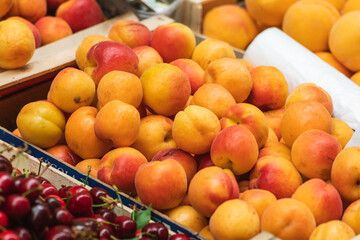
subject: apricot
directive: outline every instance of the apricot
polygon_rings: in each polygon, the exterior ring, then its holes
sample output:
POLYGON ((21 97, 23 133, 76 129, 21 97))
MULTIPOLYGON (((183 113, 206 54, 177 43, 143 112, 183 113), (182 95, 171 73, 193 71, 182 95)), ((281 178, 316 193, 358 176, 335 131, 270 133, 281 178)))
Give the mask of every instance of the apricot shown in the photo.
POLYGON ((141 82, 139 78, 134 74, 122 71, 111 71, 103 76, 100 81, 97 88, 97 95, 98 103, 100 107, 104 106, 107 103, 113 100, 119 100, 125 103, 127 103, 137 108, 140 104, 142 100, 143 96, 143 92, 141 82))
POLYGON ((339 19, 340 15, 337 9, 331 4, 325 1, 319 0, 304 0, 294 3, 286 12, 283 21, 282 30, 291 37, 311 51, 315 52, 328 50, 329 48, 328 40, 330 31, 335 22, 339 19))
POLYGON ((93 158, 100 158, 107 152, 111 149, 111 143, 108 141, 103 141, 96 136, 94 128, 95 118, 98 113, 98 109, 88 106, 84 106, 86 107, 81 107, 72 113, 67 121, 65 128, 65 137, 67 144, 71 150, 84 159, 93 158))
POLYGON ((265 111, 277 109, 283 107, 287 98, 289 93, 287 80, 285 78, 282 72, 276 68, 271 66, 258 66, 251 70, 250 72, 253 85, 247 101, 252 104, 258 107, 260 110, 265 111))
POLYGON ((334 25, 331 29, 330 34, 328 39, 330 50, 334 57, 347 68, 352 71, 356 72, 360 70, 360 47, 357 43, 360 36, 360 11, 352 11, 348 13, 340 17, 340 18, 334 25))
POLYGON ((109 41, 110 39, 104 36, 100 35, 90 35, 82 39, 81 43, 78 47, 76 51, 75 57, 77 65, 81 70, 84 70, 85 67, 90 65, 90 61, 87 58, 87 53, 92 46, 102 41, 109 41))
POLYGON ((136 108, 129 104, 123 102, 119 100, 111 100, 102 107, 96 116, 94 124, 94 129, 97 136, 101 139, 105 141, 111 141, 113 148, 123 147, 127 147, 134 143, 136 139, 139 132, 140 126, 140 115, 136 108))
POLYGON ((25 0, 14 0, 14 3, 12 7, 8 12, 6 16, 8 17, 11 16, 19 16, 24 18, 28 20, 33 23, 34 23, 42 17, 46 16, 47 10, 47 1, 45 0, 35 0, 31 1, 25 0))
POLYGON ((243 64, 235 59, 229 58, 222 58, 214 60, 210 63, 205 71, 204 79, 206 83, 217 83, 219 84, 229 91, 234 98, 237 103, 243 102, 249 95, 253 87, 253 82, 249 71, 247 67, 243 64))
POLYGON ((45 45, 61 39, 71 35, 72 31, 70 27, 67 22, 60 18, 51 16, 47 16, 40 18, 35 24, 35 25, 39 30, 41 37, 42 46, 43 45, 45 45))
POLYGON ((256 211, 250 204, 243 200, 237 199, 233 199, 225 202, 218 207, 210 219, 209 227, 211 232, 215 239, 230 240, 246 239, 250 239, 256 235, 260 232, 260 219, 256 211))
POLYGON ((132 48, 136 48, 137 47, 146 45, 150 45, 151 36, 151 32, 150 31, 145 25, 140 22, 132 20, 124 19, 126 20, 121 20, 112 25, 109 31, 108 37, 112 40, 115 41, 122 43, 132 48))
POLYGON ((52 82, 50 88, 48 95, 49 100, 54 103, 57 107, 65 112, 70 113, 83 106, 87 106, 91 104, 94 98, 95 94, 95 85, 92 79, 86 73, 82 71, 72 67, 68 67, 60 71, 56 76, 52 82))
POLYGON ((235 47, 240 49, 245 50, 248 45, 255 37, 258 33, 257 27, 252 19, 246 10, 236 5, 225 4, 215 7, 206 13, 203 20, 203 34, 208 37, 221 40, 226 42, 235 47))
POLYGON ((192 60, 193 60, 199 64, 204 70, 206 70, 209 64, 213 61, 217 59, 224 58, 234 58, 235 60, 235 53, 234 51, 229 44, 224 41, 219 40, 209 38, 211 39, 206 39, 202 41, 197 45, 196 46, 192 55, 192 60))
POLYGON ((0 68, 8 69, 12 69, 19 68, 23 66, 30 60, 34 53, 35 49, 35 41, 34 36, 32 32, 26 25, 26 24, 14 19, 10 19, 8 20, 0 21, 0 46, 1 44, 0 53, 0 68))
POLYGON ((316 101, 302 101, 292 105, 285 111, 281 121, 281 131, 282 137, 287 146, 291 147, 296 139, 299 135, 307 130, 314 129, 318 129, 326 132, 331 134, 332 130, 332 121, 331 116, 325 107, 320 103, 316 101))
POLYGON ((234 98, 229 91, 219 84, 213 83, 209 83, 204 85, 203 85, 197 90, 193 96, 190 101, 190 105, 196 105, 204 107, 212 111, 220 119, 225 110, 236 103, 234 98))
POLYGON ((182 70, 175 66, 165 63, 161 63, 153 66, 144 72, 140 79, 142 84, 144 97, 143 96, 143 101, 146 106, 151 111, 155 113, 167 116, 171 116, 183 109, 189 97, 191 92, 191 88, 189 80, 186 74, 182 70))
POLYGON ((347 123, 340 119, 334 118, 332 118, 333 126, 333 130, 331 135, 335 137, 339 142, 341 145, 343 149, 351 138, 354 133, 354 132, 350 126, 347 123))
POLYGON ((286 198, 278 200, 270 205, 264 212, 261 218, 261 222, 260 227, 261 231, 266 231, 272 234, 281 239, 286 240, 291 240, 296 239, 303 240, 307 240, 315 229, 316 225, 315 219, 311 211, 305 204, 300 201, 295 199, 286 198))
POLYGON ((260 24, 268 26, 281 26, 285 13, 289 7, 293 4, 299 0, 273 0, 269 1, 257 0, 245 0, 245 5, 249 15, 257 21, 257 24, 260 24))
POLYGON ((286 100, 285 107, 285 109, 287 109, 292 105, 298 102, 305 101, 316 101, 322 104, 328 111, 330 115, 333 113, 333 105, 331 96, 322 88, 316 85, 317 84, 308 83, 304 83, 299 85, 291 92, 291 93, 286 100))

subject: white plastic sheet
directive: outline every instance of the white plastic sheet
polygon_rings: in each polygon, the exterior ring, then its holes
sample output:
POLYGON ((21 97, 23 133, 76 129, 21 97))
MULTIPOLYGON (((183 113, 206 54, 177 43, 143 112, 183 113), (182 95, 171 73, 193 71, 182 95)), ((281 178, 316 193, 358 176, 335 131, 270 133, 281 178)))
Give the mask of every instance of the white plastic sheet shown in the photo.
MULTIPOLYGON (((244 59, 256 66, 263 65, 276 67, 283 73, 288 82, 290 92, 298 85, 304 83, 314 83, 326 90, 332 97, 334 110, 333 117, 340 119, 346 122, 349 126, 355 130, 360 130, 360 87, 340 72, 319 58, 317 56, 277 28, 269 28, 258 35, 249 46, 245 52, 244 59)), ((360 146, 360 142, 358 140, 355 144, 360 146)))

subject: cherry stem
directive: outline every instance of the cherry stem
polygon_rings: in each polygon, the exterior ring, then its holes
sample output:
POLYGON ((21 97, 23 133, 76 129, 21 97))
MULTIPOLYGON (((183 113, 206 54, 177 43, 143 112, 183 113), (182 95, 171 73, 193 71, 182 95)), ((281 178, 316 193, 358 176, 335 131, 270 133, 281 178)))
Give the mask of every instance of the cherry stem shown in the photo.
POLYGON ((101 204, 95 204, 91 206, 93 207, 106 207, 110 205, 109 203, 103 203, 101 204))
POLYGON ((30 194, 36 191, 41 191, 43 188, 44 187, 40 185, 36 187, 28 190, 21 195, 24 197, 25 197, 30 194))
POLYGON ((122 211, 122 215, 125 215, 125 212, 121 197, 119 193, 119 188, 118 190, 117 186, 113 185, 113 187, 116 192, 116 194, 118 198, 121 205, 122 211))
POLYGON ((88 165, 88 170, 86 178, 84 182, 83 186, 84 188, 87 184, 88 180, 91 170, 91 167, 92 166, 88 165))

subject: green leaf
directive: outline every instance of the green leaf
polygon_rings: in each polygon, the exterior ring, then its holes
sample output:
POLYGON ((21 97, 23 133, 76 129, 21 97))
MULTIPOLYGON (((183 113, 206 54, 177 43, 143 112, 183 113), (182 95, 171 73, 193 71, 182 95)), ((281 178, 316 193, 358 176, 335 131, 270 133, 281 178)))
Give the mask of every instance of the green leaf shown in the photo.
POLYGON ((151 204, 147 209, 143 210, 134 211, 133 214, 134 217, 133 218, 137 224, 138 229, 142 229, 148 222, 149 224, 149 222, 151 218, 151 204))

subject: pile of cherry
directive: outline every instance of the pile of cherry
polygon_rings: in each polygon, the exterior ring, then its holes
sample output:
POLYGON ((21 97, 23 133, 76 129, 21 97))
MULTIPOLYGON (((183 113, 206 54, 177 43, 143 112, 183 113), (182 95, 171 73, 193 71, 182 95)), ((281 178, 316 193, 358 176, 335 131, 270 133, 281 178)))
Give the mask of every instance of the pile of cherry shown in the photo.
POLYGON ((117 215, 114 210, 114 206, 118 204, 120 200, 111 198, 105 189, 96 187, 89 190, 83 186, 67 186, 57 189, 47 180, 33 174, 23 174, 18 170, 14 170, 10 161, 0 154, 0 239, 5 240, 67 240, 78 239, 90 240, 94 239, 105 240, 127 239, 132 240, 140 239, 145 240, 190 240, 190 238, 183 234, 175 234, 169 238, 168 230, 162 223, 150 222, 141 223, 142 227, 139 227, 139 223, 133 219, 136 217, 130 217, 123 215, 117 215))

